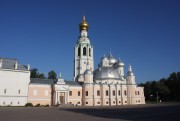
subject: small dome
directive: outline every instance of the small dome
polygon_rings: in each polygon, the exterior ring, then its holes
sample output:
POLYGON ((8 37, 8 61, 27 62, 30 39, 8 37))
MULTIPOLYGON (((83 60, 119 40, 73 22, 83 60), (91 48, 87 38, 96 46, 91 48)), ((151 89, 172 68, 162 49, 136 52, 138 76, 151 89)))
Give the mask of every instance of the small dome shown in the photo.
POLYGON ((129 71, 128 73, 127 71, 127 76, 134 76, 134 73, 129 71))
POLYGON ((105 55, 101 58, 102 62, 103 60, 107 60, 108 59, 105 55))
POLYGON ((78 78, 79 77, 80 78, 84 78, 84 75, 83 74, 79 74, 78 78))
POLYGON ((108 57, 109 61, 109 64, 113 64, 116 63, 117 60, 113 57, 111 53, 110 54, 108 57))
POLYGON ((121 61, 120 60, 116 63, 116 67, 124 67, 125 64, 121 61))
POLYGON ((85 19, 85 17, 84 15, 82 21, 79 25, 80 31, 83 30, 87 30, 88 32, 88 26, 89 28, 88 24, 85 19))
POLYGON ((92 71, 88 69, 84 72, 84 75, 92 75, 92 71))

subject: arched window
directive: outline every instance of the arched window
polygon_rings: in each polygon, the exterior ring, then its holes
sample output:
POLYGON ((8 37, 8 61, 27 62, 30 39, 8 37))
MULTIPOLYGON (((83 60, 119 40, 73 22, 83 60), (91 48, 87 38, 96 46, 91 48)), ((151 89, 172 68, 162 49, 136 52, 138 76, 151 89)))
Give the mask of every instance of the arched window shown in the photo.
POLYGON ((86 53, 86 47, 84 47, 83 50, 83 54, 85 57, 86 53))
POLYGON ((80 56, 80 53, 81 51, 80 47, 78 47, 78 56, 80 56))
POLYGON ((91 56, 91 48, 89 48, 89 56, 91 56))
POLYGON ((125 97, 127 94, 126 89, 124 92, 125 97))

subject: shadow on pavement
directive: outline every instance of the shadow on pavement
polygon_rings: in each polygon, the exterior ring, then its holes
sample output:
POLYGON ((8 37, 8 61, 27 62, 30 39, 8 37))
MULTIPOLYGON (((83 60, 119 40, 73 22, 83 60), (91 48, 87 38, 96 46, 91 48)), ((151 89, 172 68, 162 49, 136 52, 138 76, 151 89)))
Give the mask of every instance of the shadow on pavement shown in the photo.
POLYGON ((179 104, 177 105, 167 105, 159 106, 139 107, 138 106, 130 107, 127 108, 119 106, 117 107, 97 107, 91 108, 93 107, 88 108, 86 107, 68 108, 60 108, 60 110, 63 110, 82 114, 89 115, 97 117, 113 119, 131 120, 134 121, 155 121, 153 120, 162 121, 180 121, 180 117, 179 119, 180 113, 180 106, 179 104))

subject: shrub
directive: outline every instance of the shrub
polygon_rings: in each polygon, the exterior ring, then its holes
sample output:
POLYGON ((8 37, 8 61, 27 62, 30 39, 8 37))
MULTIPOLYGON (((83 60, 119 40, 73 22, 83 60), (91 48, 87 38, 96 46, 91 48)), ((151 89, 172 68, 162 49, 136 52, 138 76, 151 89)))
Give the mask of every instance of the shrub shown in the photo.
POLYGON ((45 107, 49 107, 49 104, 46 104, 45 107))
POLYGON ((33 107, 33 104, 31 103, 26 103, 25 106, 28 107, 33 107))
POLYGON ((36 104, 35 107, 40 107, 41 105, 40 104, 36 104))

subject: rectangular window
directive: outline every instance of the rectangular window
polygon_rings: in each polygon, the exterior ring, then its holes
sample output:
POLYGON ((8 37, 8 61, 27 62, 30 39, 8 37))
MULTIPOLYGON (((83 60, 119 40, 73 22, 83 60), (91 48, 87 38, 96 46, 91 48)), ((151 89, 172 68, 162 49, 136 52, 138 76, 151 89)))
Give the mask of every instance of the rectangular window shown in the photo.
POLYGON ((110 95, 108 94, 108 90, 106 90, 106 96, 110 95))
POLYGON ((72 91, 69 91, 69 96, 72 96, 72 91))
POLYGON ((80 91, 78 91, 78 96, 80 96, 80 91))
POLYGON ((45 96, 48 96, 48 90, 45 90, 45 96))
POLYGON ((135 91, 135 95, 137 95, 137 91, 135 91))
POLYGON ((4 89, 4 94, 6 94, 6 89, 4 89))
POLYGON ((33 90, 33 95, 36 96, 37 94, 37 90, 33 90))
POLYGON ((115 96, 115 90, 113 90, 113 96, 115 96))
POLYGON ((86 91, 86 96, 88 96, 88 91, 86 91))
POLYGON ((97 96, 100 96, 100 92, 101 91, 97 90, 97 96))
POLYGON ((120 97, 120 91, 119 89, 118 94, 120 97))
POLYGON ((20 94, 20 90, 18 90, 18 94, 20 94))

